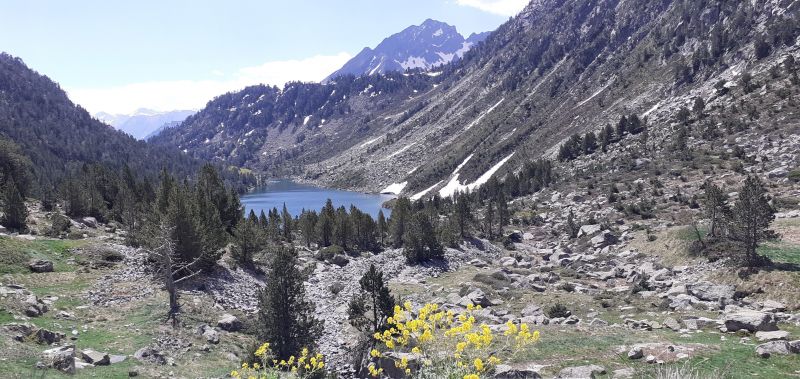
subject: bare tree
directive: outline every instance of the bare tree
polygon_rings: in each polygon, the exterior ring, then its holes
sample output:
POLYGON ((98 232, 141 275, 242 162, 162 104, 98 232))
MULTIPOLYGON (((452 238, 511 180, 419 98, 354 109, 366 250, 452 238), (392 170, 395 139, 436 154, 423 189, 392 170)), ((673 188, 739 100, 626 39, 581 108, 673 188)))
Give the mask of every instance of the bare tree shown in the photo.
POLYGON ((201 269, 197 267, 203 256, 199 256, 192 261, 187 263, 180 260, 177 255, 175 249, 175 243, 171 236, 174 228, 162 223, 159 227, 153 242, 153 248, 151 252, 151 256, 156 264, 155 274, 158 279, 164 281, 165 288, 168 293, 169 299, 169 309, 167 317, 167 321, 171 321, 173 327, 177 327, 179 323, 178 318, 180 311, 179 294, 177 288, 178 284, 191 278, 201 273, 201 269))

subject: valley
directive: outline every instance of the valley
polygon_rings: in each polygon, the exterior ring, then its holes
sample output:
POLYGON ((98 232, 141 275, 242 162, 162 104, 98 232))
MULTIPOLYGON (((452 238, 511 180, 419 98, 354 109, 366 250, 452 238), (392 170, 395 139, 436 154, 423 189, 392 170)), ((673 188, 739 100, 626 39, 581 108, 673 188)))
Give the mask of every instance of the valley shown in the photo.
POLYGON ((5 52, 0 58, 0 372, 2 377, 289 378, 699 378, 795 378, 800 376, 800 83, 800 3, 789 1, 534 0, 492 32, 461 36, 450 24, 428 19, 363 50, 340 69, 319 82, 288 81, 283 87, 259 83, 209 99, 207 106, 140 142, 92 117, 51 80, 5 52))

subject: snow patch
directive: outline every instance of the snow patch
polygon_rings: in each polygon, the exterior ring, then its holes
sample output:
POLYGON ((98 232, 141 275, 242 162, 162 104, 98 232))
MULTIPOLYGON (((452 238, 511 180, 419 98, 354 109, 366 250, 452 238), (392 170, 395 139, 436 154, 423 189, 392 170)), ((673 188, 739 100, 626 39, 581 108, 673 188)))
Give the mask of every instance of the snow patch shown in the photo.
POLYGON ((459 174, 455 173, 454 177, 439 191, 440 197, 449 197, 458 192, 471 192, 484 184, 516 153, 514 152, 509 155, 493 166, 486 172, 479 177, 475 182, 468 184, 461 184, 459 180, 458 181, 459 174))
POLYGON ((482 120, 482 118, 489 114, 490 113, 502 103, 505 99, 506 98, 502 98, 501 100, 487 110, 487 111, 480 115, 472 122, 467 126, 465 130, 468 130, 482 120))
POLYGON ((382 138, 384 137, 382 136, 380 136, 368 141, 367 141, 361 145, 361 147, 365 147, 376 142, 382 138))
POLYGON ((385 158, 383 159, 390 159, 402 153, 410 148, 416 144, 416 142, 410 144, 391 154, 385 158))
POLYGON ((399 183, 395 183, 391 184, 381 191, 379 192, 382 194, 390 194, 399 195, 409 182, 405 182, 399 183))
POLYGON ((417 171, 420 167, 421 166, 417 166, 415 167, 406 173, 409 175, 412 174, 417 171))
POLYGON ((643 118, 648 116, 650 114, 655 111, 660 107, 661 103, 660 102, 654 105, 654 106, 644 113, 642 115, 643 118))
POLYGON ((434 37, 441 36, 443 34, 443 30, 440 28, 435 32, 433 34, 434 37))
POLYGON ((310 115, 306 116, 305 116, 303 124, 303 126, 306 126, 307 125, 309 121, 312 116, 310 115))
POLYGON ((435 188, 440 185, 443 181, 440 181, 430 187, 411 196, 410 198, 412 201, 416 201, 420 199, 435 188))
POLYGON ((582 101, 576 105, 573 109, 579 108, 580 107, 587 103, 597 96, 610 86, 614 81, 613 79, 600 89, 594 93, 588 98, 582 101))

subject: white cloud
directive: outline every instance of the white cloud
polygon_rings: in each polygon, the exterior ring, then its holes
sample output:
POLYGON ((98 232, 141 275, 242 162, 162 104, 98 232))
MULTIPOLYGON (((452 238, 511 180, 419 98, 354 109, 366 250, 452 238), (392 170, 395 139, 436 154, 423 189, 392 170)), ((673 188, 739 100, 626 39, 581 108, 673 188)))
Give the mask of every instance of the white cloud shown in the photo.
POLYGON ((456 0, 457 5, 467 6, 476 8, 486 12, 504 16, 513 16, 517 14, 528 4, 529 0, 456 0))
POLYGON ((139 108, 146 108, 158 110, 199 109, 216 96, 232 91, 238 90, 250 85, 264 84, 281 86, 288 81, 320 81, 339 68, 352 57, 349 53, 343 52, 336 55, 326 56, 321 55, 299 60, 273 61, 257 66, 240 68, 234 75, 220 76, 221 72, 212 73, 219 78, 204 80, 185 80, 144 82, 112 87, 92 88, 72 88, 66 89, 71 99, 93 113, 101 111, 114 114, 129 114, 139 108))

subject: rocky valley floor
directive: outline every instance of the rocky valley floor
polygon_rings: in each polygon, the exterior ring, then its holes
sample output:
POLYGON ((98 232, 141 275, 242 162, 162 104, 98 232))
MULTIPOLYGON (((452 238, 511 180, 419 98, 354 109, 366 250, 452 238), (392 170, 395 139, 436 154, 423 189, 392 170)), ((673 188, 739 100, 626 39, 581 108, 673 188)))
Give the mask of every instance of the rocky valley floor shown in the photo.
MULTIPOLYGON (((576 194, 549 190, 514 202, 536 202, 544 221, 541 226, 513 227, 507 231, 513 243, 504 247, 479 239, 464 242, 459 249, 447 249, 445 260, 422 266, 406 266, 400 249, 337 259, 334 264, 315 259, 313 251, 301 249, 301 262, 312 272, 305 288, 326 328, 319 345, 331 368, 348 377, 356 331, 347 324, 346 304, 357 289, 357 280, 372 263, 384 271, 395 294, 419 307, 427 302, 458 310, 472 303, 484 307, 475 313, 480 321, 500 331, 507 320, 528 322, 542 333, 539 343, 516 354, 499 367, 498 377, 514 372, 553 377, 649 377, 672 370, 695 370, 712 377, 797 377, 800 373, 800 221, 797 212, 783 212, 773 225, 784 237, 761 248, 776 264, 741 278, 736 267, 687 254, 694 233, 687 226, 654 220, 607 225, 585 224, 575 240, 563 236, 562 213, 567 204, 582 215, 582 207, 593 209, 591 202, 581 202, 576 194), (564 315, 550 314, 557 303, 566 307, 564 315)), ((47 377, 59 377, 63 371, 74 371, 76 377, 225 377, 254 343, 256 292, 268 277, 233 267, 225 257, 213 274, 182 287, 182 325, 174 330, 166 321, 166 293, 148 270, 144 251, 123 246, 118 231, 86 221, 76 239, 56 240, 27 235, 0 236, 2 258, 0 286, 0 371, 7 377, 28 377, 44 369, 47 377)))

